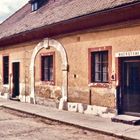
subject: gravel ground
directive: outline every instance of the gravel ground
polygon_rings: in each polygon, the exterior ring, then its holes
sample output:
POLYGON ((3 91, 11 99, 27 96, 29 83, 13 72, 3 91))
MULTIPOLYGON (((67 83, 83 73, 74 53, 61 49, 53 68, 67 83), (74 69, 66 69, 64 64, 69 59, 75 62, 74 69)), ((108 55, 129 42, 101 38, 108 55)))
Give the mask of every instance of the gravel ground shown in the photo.
POLYGON ((90 131, 78 128, 73 126, 67 125, 53 121, 48 120, 33 116, 21 113, 7 109, 3 108, 0 108, 0 140, 120 140, 120 139, 109 136, 108 136, 90 131))

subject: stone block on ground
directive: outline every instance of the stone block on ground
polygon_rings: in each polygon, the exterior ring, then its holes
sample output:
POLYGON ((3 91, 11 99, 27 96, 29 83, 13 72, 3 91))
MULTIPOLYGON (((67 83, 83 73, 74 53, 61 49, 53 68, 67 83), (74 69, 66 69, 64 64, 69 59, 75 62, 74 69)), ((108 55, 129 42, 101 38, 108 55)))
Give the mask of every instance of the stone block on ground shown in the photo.
POLYGON ((87 105, 87 109, 83 112, 86 114, 91 114, 95 115, 100 116, 105 113, 107 113, 107 107, 102 107, 94 105, 87 105))
POLYGON ((1 93, 0 96, 0 98, 7 99, 11 98, 10 97, 10 94, 8 93, 1 93))
POLYGON ((70 111, 77 112, 78 110, 78 103, 70 103, 69 101, 68 106, 68 111, 70 111))

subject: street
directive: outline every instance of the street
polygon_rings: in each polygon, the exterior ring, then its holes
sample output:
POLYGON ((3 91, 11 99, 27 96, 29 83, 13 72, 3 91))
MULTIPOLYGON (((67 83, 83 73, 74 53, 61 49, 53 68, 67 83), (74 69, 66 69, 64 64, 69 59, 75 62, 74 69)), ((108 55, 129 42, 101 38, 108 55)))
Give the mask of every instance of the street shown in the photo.
POLYGON ((115 137, 108 136, 101 134, 96 133, 92 131, 85 130, 68 125, 63 124, 58 122, 52 121, 45 119, 29 115, 25 114, 15 111, 3 108, 0 108, 0 139, 3 140, 48 140, 93 140, 120 140, 117 138, 113 138, 115 137))

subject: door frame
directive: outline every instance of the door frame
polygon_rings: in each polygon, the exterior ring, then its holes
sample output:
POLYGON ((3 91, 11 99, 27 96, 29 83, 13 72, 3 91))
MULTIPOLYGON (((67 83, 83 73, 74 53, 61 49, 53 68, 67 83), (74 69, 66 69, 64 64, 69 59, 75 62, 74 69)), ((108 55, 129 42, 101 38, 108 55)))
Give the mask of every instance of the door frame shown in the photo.
POLYGON ((123 66, 125 62, 130 62, 128 63, 135 62, 140 62, 140 56, 132 56, 134 57, 130 56, 132 57, 119 57, 116 59, 117 69, 116 67, 117 77, 117 82, 116 86, 117 84, 116 90, 117 88, 117 104, 116 102, 117 106, 118 114, 123 114, 135 116, 140 116, 140 113, 126 112, 123 110, 123 103, 124 105, 123 100, 124 97, 122 89, 123 84, 122 86, 123 82, 123 75, 122 77, 123 73, 123 67, 125 66, 123 66))
POLYGON ((13 75, 14 71, 13 73, 13 64, 15 63, 19 63, 19 96, 20 94, 20 61, 12 61, 12 81, 11 79, 12 85, 12 95, 13 97, 14 88, 13 75))

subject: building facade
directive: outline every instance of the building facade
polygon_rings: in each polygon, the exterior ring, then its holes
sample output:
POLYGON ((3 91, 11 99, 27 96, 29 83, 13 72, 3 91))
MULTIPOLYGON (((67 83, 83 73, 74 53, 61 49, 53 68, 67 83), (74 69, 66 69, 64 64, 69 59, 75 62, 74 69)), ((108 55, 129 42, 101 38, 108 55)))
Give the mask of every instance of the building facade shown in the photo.
POLYGON ((136 116, 140 116, 140 45, 140 32, 140 11, 139 13, 140 4, 138 0, 130 0, 126 2, 122 0, 116 1, 110 0, 106 2, 96 0, 94 4, 91 0, 84 1, 74 0, 69 1, 65 0, 49 0, 40 2, 36 0, 32 0, 0 25, 0 77, 1 75, 0 84, 1 97, 8 94, 12 98, 18 97, 21 101, 42 104, 46 104, 51 100, 61 109, 89 113, 106 117, 112 116, 116 114, 127 114, 136 116))

